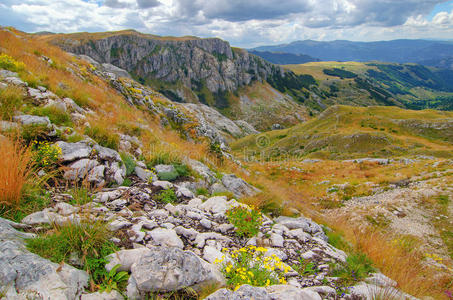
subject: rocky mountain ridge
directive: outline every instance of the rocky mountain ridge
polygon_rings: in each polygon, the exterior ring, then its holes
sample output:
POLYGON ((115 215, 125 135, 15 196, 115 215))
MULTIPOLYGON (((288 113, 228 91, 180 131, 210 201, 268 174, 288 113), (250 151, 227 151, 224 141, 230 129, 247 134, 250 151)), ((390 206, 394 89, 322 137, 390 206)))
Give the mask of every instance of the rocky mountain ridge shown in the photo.
MULTIPOLYGON (((213 93, 220 93, 228 91, 233 91, 256 80, 264 80, 275 75, 284 76, 283 69, 241 49, 231 48, 228 42, 215 38, 201 39, 197 38, 175 39, 163 39, 148 35, 123 33, 99 39, 80 40, 69 35, 53 37, 51 42, 70 52, 87 55, 102 63, 109 63, 126 70, 139 80, 155 79, 171 83, 181 82, 185 87, 195 90, 204 86, 213 93)), ((182 99, 186 98, 183 94, 178 94, 182 99)))

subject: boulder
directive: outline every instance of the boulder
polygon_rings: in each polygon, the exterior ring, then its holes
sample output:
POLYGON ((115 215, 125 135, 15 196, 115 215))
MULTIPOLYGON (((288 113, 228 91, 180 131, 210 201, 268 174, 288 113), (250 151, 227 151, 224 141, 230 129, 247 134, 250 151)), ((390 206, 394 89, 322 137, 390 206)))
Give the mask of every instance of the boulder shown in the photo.
POLYGON ((310 290, 301 289, 290 285, 274 285, 266 287, 266 290, 269 294, 273 300, 286 300, 290 299, 307 300, 322 300, 318 293, 310 290))
POLYGON ((84 142, 70 143, 60 141, 55 144, 56 145, 63 151, 61 152, 60 159, 64 162, 69 162, 84 158, 89 158, 92 151, 92 147, 88 145, 88 144, 84 142))
POLYGON ((37 295, 42 299, 79 299, 80 295, 84 290, 87 285, 89 277, 86 272, 79 270, 65 264, 61 265, 54 263, 28 251, 25 247, 24 242, 24 238, 29 238, 31 235, 17 231, 5 220, 0 218, 0 260, 0 291, 6 291, 6 299, 34 299, 37 295))
POLYGON ((217 181, 216 174, 208 167, 202 163, 196 160, 190 159, 189 158, 187 162, 191 169, 203 177, 205 181, 209 184, 213 184, 217 181))
POLYGON ((146 182, 148 182, 150 178, 153 178, 153 181, 156 181, 157 179, 153 172, 150 171, 139 166, 136 166, 134 170, 136 175, 142 180, 146 182))
POLYGON ((65 172, 64 174, 64 178, 68 180, 72 180, 73 181, 78 179, 82 179, 86 178, 90 171, 94 168, 98 166, 100 164, 95 160, 86 159, 82 159, 80 160, 75 162, 71 164, 65 172))
POLYGON ((121 271, 130 272, 133 264, 139 261, 142 255, 150 251, 148 248, 142 248, 123 250, 118 251, 107 256, 106 258, 108 262, 105 267, 107 271, 112 270, 115 266, 119 264, 121 266, 116 270, 119 272, 121 271))
POLYGON ((155 244, 162 246, 172 247, 176 247, 182 249, 184 248, 184 243, 178 236, 174 229, 155 228, 157 229, 154 229, 148 233, 151 237, 155 244))
POLYGON ((200 258, 192 252, 188 251, 184 251, 175 247, 158 247, 150 249, 150 251, 142 255, 138 262, 132 265, 131 272, 131 276, 135 280, 137 287, 140 292, 154 292, 158 291, 165 292, 176 291, 187 287, 195 290, 199 290, 206 287, 221 286, 225 285, 225 280, 220 272, 213 266, 200 258))
POLYGON ((20 115, 18 116, 14 116, 13 119, 14 121, 26 126, 41 125, 43 125, 49 127, 51 126, 51 122, 47 116, 44 117, 31 115, 20 115))
POLYGON ((123 300, 124 298, 118 291, 114 290, 110 291, 112 292, 99 292, 88 294, 83 294, 80 299, 83 300, 123 300))
POLYGON ((242 179, 233 174, 225 174, 222 178, 222 183, 230 192, 234 194, 235 197, 239 198, 256 195, 260 190, 257 189, 246 182, 242 179))
POLYGON ((121 160, 121 158, 118 152, 112 149, 100 146, 101 145, 95 145, 94 148, 98 157, 103 160, 115 161, 120 162, 121 160))

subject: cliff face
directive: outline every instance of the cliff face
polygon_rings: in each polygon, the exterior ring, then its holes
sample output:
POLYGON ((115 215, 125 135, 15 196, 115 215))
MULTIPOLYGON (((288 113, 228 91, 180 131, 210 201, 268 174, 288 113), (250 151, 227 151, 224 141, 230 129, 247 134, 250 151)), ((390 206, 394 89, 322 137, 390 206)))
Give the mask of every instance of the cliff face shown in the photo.
POLYGON ((190 89, 199 90, 206 87, 210 92, 215 93, 227 91, 233 91, 242 86, 247 85, 256 80, 264 80, 276 75, 284 76, 284 71, 279 67, 267 62, 261 58, 251 54, 244 50, 231 48, 228 42, 215 38, 204 39, 194 38, 164 38, 147 35, 131 34, 110 35, 104 38, 74 38, 68 35, 54 39, 53 42, 66 50, 74 53, 87 55, 102 63, 108 63, 129 71, 134 76, 142 80, 155 79, 171 83, 179 82, 190 89))

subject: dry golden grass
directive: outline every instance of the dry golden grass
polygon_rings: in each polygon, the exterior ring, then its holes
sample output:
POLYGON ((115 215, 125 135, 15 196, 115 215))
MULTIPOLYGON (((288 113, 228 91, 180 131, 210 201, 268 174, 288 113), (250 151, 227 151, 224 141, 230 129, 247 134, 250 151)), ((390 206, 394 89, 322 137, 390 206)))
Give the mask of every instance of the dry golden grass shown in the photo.
POLYGON ((425 266, 422 262, 423 256, 415 250, 409 252, 393 242, 390 238, 376 231, 367 230, 359 230, 353 226, 346 220, 331 219, 326 222, 334 229, 342 232, 347 240, 353 244, 355 248, 364 253, 373 261, 375 265, 380 271, 394 280, 398 283, 398 288, 417 297, 426 296, 430 296, 436 299, 448 299, 445 293, 448 289, 452 287, 452 280, 449 276, 437 274, 435 270, 425 266))
POLYGON ((3 157, 0 161, 0 205, 9 208, 17 208, 19 205, 23 196, 25 186, 30 183, 33 177, 34 165, 31 150, 29 147, 25 147, 19 140, 11 138, 0 138, 0 153, 2 153, 3 157))

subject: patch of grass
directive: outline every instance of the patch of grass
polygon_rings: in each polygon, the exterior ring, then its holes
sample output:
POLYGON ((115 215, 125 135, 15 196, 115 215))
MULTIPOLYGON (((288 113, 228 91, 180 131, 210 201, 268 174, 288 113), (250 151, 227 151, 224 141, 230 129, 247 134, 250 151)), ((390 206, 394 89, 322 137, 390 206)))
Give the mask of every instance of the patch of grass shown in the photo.
POLYGON ((449 196, 447 195, 441 195, 437 196, 437 203, 442 206, 446 206, 450 203, 449 196))
POLYGON ((51 202, 50 195, 43 190, 35 186, 26 185, 24 189, 23 195, 20 201, 20 206, 14 207, 3 205, 0 206, 0 216, 4 218, 12 220, 16 222, 21 222, 22 219, 28 215, 35 212, 40 211, 49 206, 51 202))
POLYGON ((18 87, 14 86, 9 86, 4 89, 0 91, 0 117, 4 120, 11 120, 15 113, 15 111, 19 110, 23 102, 24 97, 24 93, 22 89, 18 87))
POLYGON ((299 260, 299 264, 297 264, 293 265, 293 269, 297 272, 302 276, 305 276, 314 275, 318 270, 315 264, 314 263, 304 259, 301 257, 299 257, 298 262, 299 260))
POLYGON ((28 125, 22 126, 21 134, 21 138, 28 144, 33 142, 34 141, 42 141, 47 139, 48 138, 47 134, 49 133, 49 130, 46 125, 41 125, 38 124, 34 125, 28 125))
POLYGON ((134 171, 136 166, 135 160, 128 154, 123 152, 121 153, 120 154, 121 158, 126 168, 126 176, 132 175, 134 171))
POLYGON ((210 195, 209 191, 205 188, 197 188, 196 193, 196 195, 199 195, 208 196, 206 197, 210 196, 210 195))
POLYGON ((88 185, 87 184, 84 184, 80 185, 76 185, 72 188, 67 191, 67 193, 71 195, 72 199, 69 203, 72 205, 76 205, 80 206, 92 202, 94 198, 92 194, 88 185))
POLYGON ((178 199, 173 189, 167 189, 162 191, 156 197, 159 202, 168 203, 174 204, 175 203, 179 200, 178 199))
POLYGON ((53 106, 43 107, 35 107, 28 112, 33 115, 42 116, 47 116, 52 123, 61 126, 73 127, 73 123, 70 116, 67 112, 60 108, 54 105, 53 106))
POLYGON ((169 172, 162 172, 158 174, 159 179, 165 181, 172 181, 176 180, 179 176, 179 175, 177 171, 173 171, 169 172))
POLYGON ((131 186, 133 182, 132 181, 130 178, 125 178, 122 184, 122 186, 129 187, 131 186))
POLYGON ((339 208, 344 206, 344 205, 341 201, 337 200, 334 200, 326 198, 323 198, 319 200, 319 202, 320 206, 325 209, 334 209, 339 208))
POLYGON ((328 238, 328 243, 335 247, 339 249, 347 252, 351 251, 352 246, 345 240, 342 234, 331 230, 327 230, 324 226, 323 229, 325 233, 328 238))
POLYGON ((383 228, 384 228, 388 227, 391 221, 381 213, 380 213, 376 216, 374 216, 366 215, 365 218, 370 224, 376 227, 383 228))
POLYGON ((224 192, 216 192, 212 194, 212 197, 220 196, 224 196, 228 198, 226 199, 230 199, 234 198, 234 194, 232 192, 226 191, 224 192))
POLYGON ((110 241, 111 233, 104 222, 89 220, 82 220, 79 224, 69 223, 60 226, 54 225, 53 229, 39 237, 27 240, 27 247, 30 251, 50 260, 56 263, 66 262, 87 271, 90 276, 91 291, 97 290, 103 282, 106 272, 104 267, 107 262, 104 258, 117 250, 116 246, 110 241))
POLYGON ((114 133, 109 129, 105 127, 96 125, 93 125, 93 126, 85 128, 85 134, 92 138, 100 145, 104 147, 109 148, 116 150, 118 150, 119 144, 119 136, 115 133, 114 133))
POLYGON ((372 261, 363 253, 354 253, 347 256, 346 263, 342 265, 338 264, 334 265, 332 269, 332 275, 336 277, 340 277, 346 285, 351 283, 358 282, 364 279, 371 273, 375 271, 372 261))
POLYGON ((13 210, 19 210, 26 191, 27 186, 32 185, 35 177, 34 173, 35 169, 35 163, 32 158, 32 153, 31 148, 23 145, 19 140, 11 138, 2 138, 0 141, 0 152, 4 156, 0 161, 0 204, 6 211, 13 210))
POLYGON ((5 69, 10 71, 15 72, 23 71, 25 68, 25 64, 22 62, 17 61, 17 60, 10 56, 6 54, 0 54, 0 69, 5 69))
POLYGON ((152 147, 152 148, 148 155, 145 156, 146 164, 149 169, 157 165, 162 164, 168 165, 181 164, 182 162, 181 156, 178 153, 166 146, 156 146, 152 147))

